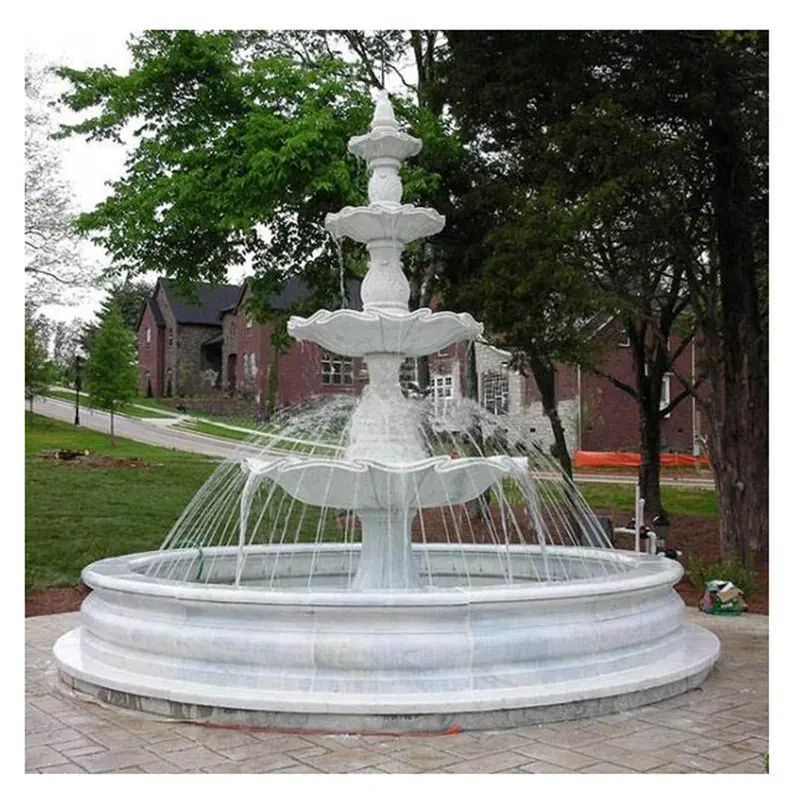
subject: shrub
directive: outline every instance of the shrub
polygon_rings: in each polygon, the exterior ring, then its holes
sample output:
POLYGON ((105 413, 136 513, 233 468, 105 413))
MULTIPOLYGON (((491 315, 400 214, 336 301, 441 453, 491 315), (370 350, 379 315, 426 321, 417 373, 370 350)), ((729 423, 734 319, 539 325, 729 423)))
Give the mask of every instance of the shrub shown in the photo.
POLYGON ((717 580, 729 581, 739 588, 745 598, 754 593, 758 587, 758 577, 753 569, 742 564, 738 556, 734 555, 725 561, 720 560, 712 564, 707 564, 695 556, 690 556, 686 568, 686 576, 693 585, 702 591, 708 581, 717 580))

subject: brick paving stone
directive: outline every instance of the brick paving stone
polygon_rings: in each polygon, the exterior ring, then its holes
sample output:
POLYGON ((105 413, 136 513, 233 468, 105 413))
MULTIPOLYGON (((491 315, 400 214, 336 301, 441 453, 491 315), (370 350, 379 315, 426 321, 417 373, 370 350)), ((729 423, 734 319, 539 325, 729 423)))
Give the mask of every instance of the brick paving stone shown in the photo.
POLYGON ((693 770, 690 768, 680 764, 668 763, 649 771, 649 773, 691 774, 693 774, 693 770))
MULTIPOLYGON (((392 756, 393 760, 408 764, 422 771, 428 771, 440 768, 461 760, 464 757, 458 754, 443 752, 437 748, 420 745, 414 745, 396 752, 392 756)), ((482 754, 478 752, 476 756, 482 754)))
POLYGON ((532 760, 538 760, 552 763, 565 768, 577 770, 601 759, 584 753, 575 752, 575 750, 557 747, 539 742, 534 742, 516 748, 516 752, 532 760))
POLYGON ((218 748, 232 748, 247 744, 258 743, 260 740, 248 733, 239 730, 210 727, 205 727, 197 725, 187 725, 180 732, 181 737, 221 752, 218 748))
POLYGON ((159 758, 154 758, 153 760, 145 762, 139 765, 145 773, 156 774, 176 774, 185 772, 179 767, 172 763, 159 758))
POLYGON ((204 771, 211 773, 265 773, 277 771, 285 768, 298 766, 298 762, 285 753, 273 752, 254 756, 240 761, 227 761, 205 768, 204 771))
POLYGON ((638 771, 648 771, 670 760, 657 752, 647 753, 630 750, 618 746, 611 742, 597 742, 586 745, 575 746, 576 751, 596 761, 606 761, 638 771))
POLYGON ((37 770, 38 773, 47 774, 51 774, 86 773, 86 771, 77 765, 71 762, 68 762, 58 765, 42 768, 37 770))
POLYGON ((597 762, 578 771, 581 773, 618 774, 623 774, 625 773, 634 774, 638 771, 620 765, 608 762, 597 762))
POLYGON ((195 744, 188 748, 171 751, 172 752, 159 753, 160 757, 180 767, 185 770, 194 769, 201 769, 205 767, 211 767, 228 760, 225 757, 200 744, 195 744))
POLYGON ((384 759, 384 755, 372 752, 365 748, 351 748, 346 750, 332 751, 320 756, 312 756, 302 760, 319 771, 334 773, 349 772, 363 767, 374 766, 384 759))
POLYGON ((65 727, 55 728, 26 736, 26 748, 34 747, 44 745, 59 745, 67 742, 85 740, 85 738, 81 732, 73 728, 64 726, 65 727))
POLYGON ((77 746, 73 748, 63 748, 60 752, 65 756, 70 759, 76 756, 85 756, 108 752, 108 749, 96 743, 89 743, 91 744, 77 746))
POLYGON ((92 730, 87 730, 86 735, 94 741, 110 750, 119 749, 129 749, 134 747, 138 748, 147 746, 149 743, 140 737, 122 728, 115 726, 109 726, 92 730))
MULTIPOLYGON (((708 758, 701 754, 684 753, 676 749, 666 748, 660 752, 667 759, 667 763, 675 764, 687 767, 690 771, 698 773, 714 773, 725 767, 724 763, 708 758)), ((658 771, 658 768, 653 768, 652 771, 658 771)))
POLYGON ((282 769, 278 769, 273 772, 276 774, 297 774, 301 773, 306 774, 321 774, 323 771, 314 768, 306 764, 298 764, 295 766, 282 769))
POLYGON ((464 738, 459 740, 444 742, 439 745, 442 750, 463 758, 470 758, 497 752, 511 750, 530 743, 530 739, 511 733, 488 734, 468 739, 464 738))
POLYGON ((410 764, 399 761, 392 758, 388 758, 379 762, 379 766, 383 772, 397 774, 412 774, 425 772, 425 770, 417 768, 410 764))
POLYGON ((493 753, 482 757, 459 761, 444 768, 445 772, 458 774, 471 773, 495 773, 502 772, 510 768, 519 766, 530 761, 528 757, 514 751, 493 753))
POLYGON ((45 744, 40 746, 27 748, 26 751, 25 765, 26 771, 30 771, 38 769, 68 762, 68 759, 60 753, 45 744))
POLYGON ((198 746, 195 741, 181 737, 175 737, 164 741, 154 742, 149 742, 144 745, 149 751, 160 757, 166 754, 198 746))
POLYGON ((523 764, 518 767, 518 770, 523 773, 556 774, 556 773, 573 774, 573 770, 550 763, 542 761, 534 760, 523 764))
POLYGON ((608 740, 613 745, 625 749, 647 753, 657 748, 674 745, 685 740, 692 738, 692 734, 686 731, 657 727, 651 728, 608 740))
POLYGON ((239 761, 245 761, 253 758, 264 757, 280 757, 285 755, 279 751, 271 751, 265 748, 264 743, 254 740, 247 743, 228 748, 219 746, 209 747, 227 759, 234 762, 239 761))
POLYGON ((107 751, 100 753, 82 756, 72 756, 71 760, 91 773, 98 773, 122 769, 132 766, 137 766, 152 760, 154 756, 149 752, 141 748, 131 748, 126 750, 107 751))
POLYGON ((740 748, 736 745, 726 745, 721 747, 710 749, 703 754, 709 758, 720 762, 726 765, 733 765, 749 759, 753 757, 753 753, 751 749, 744 749, 740 748))
POLYGON ((728 766, 717 771, 719 773, 752 774, 765 774, 764 771, 763 761, 760 759, 753 759, 728 766))
POLYGON ((607 740, 612 733, 612 727, 606 724, 596 724, 598 725, 564 731, 556 730, 542 731, 535 741, 557 747, 568 748, 578 745, 607 740))
POLYGON ((735 742, 734 746, 738 749, 748 750, 754 753, 763 754, 769 750, 769 742, 767 738, 757 736, 735 742))

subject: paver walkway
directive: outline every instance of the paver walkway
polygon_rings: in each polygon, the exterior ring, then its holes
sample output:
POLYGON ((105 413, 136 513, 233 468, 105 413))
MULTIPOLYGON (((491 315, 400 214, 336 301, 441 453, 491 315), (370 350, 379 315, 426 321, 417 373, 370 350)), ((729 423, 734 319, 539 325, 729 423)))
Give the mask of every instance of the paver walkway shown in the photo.
POLYGON ((714 631, 722 641, 722 658, 705 684, 698 690, 635 711, 592 719, 492 732, 470 732, 429 736, 395 736, 319 735, 216 728, 158 719, 91 703, 69 694, 58 682, 51 647, 59 635, 78 625, 78 612, 26 619, 26 772, 151 773, 264 773, 427 773, 648 772, 706 772, 763 773, 763 755, 768 749, 768 616, 746 615, 736 618, 711 617, 687 608, 690 619, 714 631))

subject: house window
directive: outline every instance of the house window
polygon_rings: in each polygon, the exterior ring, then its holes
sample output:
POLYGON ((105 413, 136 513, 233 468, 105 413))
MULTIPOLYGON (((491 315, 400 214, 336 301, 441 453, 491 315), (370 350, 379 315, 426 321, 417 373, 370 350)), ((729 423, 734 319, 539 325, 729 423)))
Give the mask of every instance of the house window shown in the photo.
POLYGON ((509 381, 508 376, 498 373, 490 372, 482 375, 482 405, 490 413, 498 415, 503 415, 508 414, 509 408, 509 381))
POLYGON ((626 330, 621 330, 619 334, 618 345, 620 347, 630 347, 630 336, 626 330))
POLYGON ((151 328, 147 326, 146 331, 146 343, 149 344, 151 343, 151 328))
POLYGON ((252 327, 253 323, 253 317, 251 312, 246 312, 245 317, 246 322, 246 326, 248 329, 252 327))
POLYGON ((439 350, 437 354, 440 357, 448 357, 450 354, 450 350, 449 346, 439 350))
POLYGON ((251 352, 245 354, 243 363, 244 371, 244 378, 247 380, 254 380, 258 373, 256 362, 256 357, 255 353, 251 352))
POLYGON ((434 414, 437 416, 443 416, 446 412, 454 395, 452 375, 435 375, 432 381, 434 405, 434 414))
MULTIPOLYGON (((670 403, 670 375, 666 373, 663 377, 661 387, 660 410, 664 410, 670 403)), ((668 417, 669 413, 664 416, 668 417)))
POLYGON ((353 359, 348 357, 339 355, 324 351, 322 358, 322 381, 323 385, 349 385, 353 384, 353 359))
POLYGON ((170 328, 168 331, 168 345, 172 347, 174 339, 174 334, 173 329, 170 328))

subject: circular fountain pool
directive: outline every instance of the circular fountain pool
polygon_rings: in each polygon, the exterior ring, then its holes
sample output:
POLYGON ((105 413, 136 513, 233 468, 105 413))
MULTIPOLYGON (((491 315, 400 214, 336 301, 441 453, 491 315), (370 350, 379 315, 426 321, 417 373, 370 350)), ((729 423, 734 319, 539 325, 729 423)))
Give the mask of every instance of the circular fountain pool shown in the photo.
POLYGON ((307 730, 393 731, 494 728, 610 713, 672 696, 700 684, 718 658, 718 639, 704 630, 684 623, 684 605, 671 586, 681 577, 681 566, 662 557, 605 552, 592 548, 560 554, 576 574, 559 581, 537 581, 531 565, 545 568, 539 547, 515 546, 509 560, 514 575, 497 575, 494 546, 450 547, 441 544, 414 548, 415 560, 430 562, 433 584, 421 590, 355 592, 347 589, 347 575, 358 555, 337 544, 320 548, 300 546, 299 560, 282 562, 299 568, 305 557, 320 560, 314 586, 307 587, 307 571, 282 574, 269 590, 263 584, 276 563, 274 548, 262 547, 248 554, 247 572, 238 588, 232 585, 236 561, 235 547, 205 556, 217 556, 215 583, 150 578, 146 575, 154 560, 188 561, 200 569, 196 552, 160 552, 103 560, 85 569, 83 579, 94 590, 82 608, 83 626, 59 640, 55 653, 70 685, 112 703, 177 718, 307 730), (602 563, 611 557, 625 567, 610 577, 602 563), (472 585, 464 585, 464 558, 472 585))

